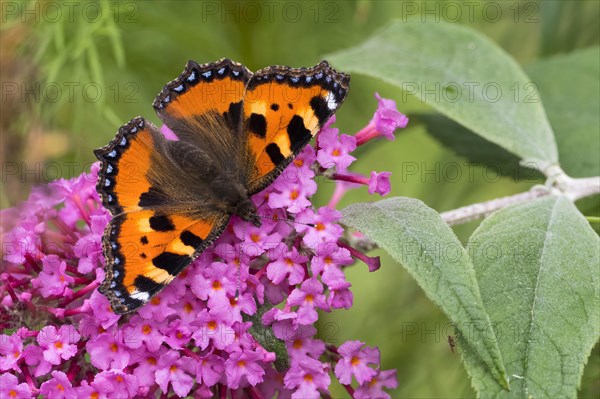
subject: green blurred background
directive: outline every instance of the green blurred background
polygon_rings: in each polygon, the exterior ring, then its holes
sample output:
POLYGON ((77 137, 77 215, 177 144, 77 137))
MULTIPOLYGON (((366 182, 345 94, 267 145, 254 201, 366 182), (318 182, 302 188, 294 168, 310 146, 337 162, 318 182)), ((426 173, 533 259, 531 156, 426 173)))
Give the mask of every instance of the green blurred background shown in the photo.
MULTIPOLYGON (((362 0, 358 1, 272 1, 264 2, 208 1, 36 2, 2 1, 1 16, 0 71, 2 76, 1 149, 2 174, 0 204, 3 209, 26 197, 31 186, 59 177, 71 177, 87 170, 94 160, 92 150, 109 142, 120 125, 138 114, 158 123, 150 104, 163 85, 178 75, 189 58, 204 63, 228 56, 254 70, 270 65, 311 66, 319 62, 325 55, 359 43, 391 19, 420 18, 429 24, 445 20, 470 26, 488 36, 524 66, 546 57, 600 44, 600 1, 483 1, 451 2, 362 0)), ((381 349, 383 369, 397 368, 400 385, 392 397, 417 398, 458 398, 475 396, 458 355, 451 352, 446 337, 454 332, 446 319, 421 291, 405 270, 379 249, 372 254, 382 257, 382 269, 370 275, 362 263, 346 270, 353 287, 355 305, 351 310, 322 315, 320 337, 333 344, 356 338, 381 349)), ((372 170, 392 171, 392 195, 418 198, 440 212, 472 203, 517 193, 541 182, 530 175, 520 181, 497 175, 464 159, 440 144, 414 116, 411 123, 393 142, 379 141, 362 148, 352 170, 367 174, 372 170)), ((350 135, 368 123, 376 107, 374 92, 397 101, 400 110, 410 115, 432 111, 426 105, 388 85, 354 74, 348 100, 338 113, 337 126, 350 135)), ((585 372, 580 397, 597 398, 600 394, 600 354, 596 346, 585 372)), ((363 188, 346 195, 339 208, 351 203, 373 200, 363 188)), ((323 181, 316 199, 317 204, 327 204, 334 185, 323 181)), ((597 200, 578 203, 586 215, 598 215, 597 200)), ((463 243, 478 224, 472 223, 455 228, 463 243)), ((333 397, 347 397, 342 388, 334 385, 333 397)))

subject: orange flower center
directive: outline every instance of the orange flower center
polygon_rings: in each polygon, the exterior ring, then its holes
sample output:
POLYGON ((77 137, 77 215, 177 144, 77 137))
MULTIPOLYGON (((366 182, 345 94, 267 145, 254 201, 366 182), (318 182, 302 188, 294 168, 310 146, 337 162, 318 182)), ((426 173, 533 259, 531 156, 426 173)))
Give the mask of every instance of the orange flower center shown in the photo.
POLYGON ((369 382, 369 386, 371 387, 375 386, 378 381, 376 377, 372 377, 374 378, 369 382))
POLYGON ((58 385, 57 383, 57 389, 62 392, 66 391, 65 390, 64 386, 63 385, 59 383, 58 385))
POLYGON ((246 363, 244 360, 241 360, 237 362, 238 367, 245 367, 246 363))
POLYGON ((302 159, 296 159, 293 161, 295 165, 299 167, 303 166, 304 162, 302 159))
POLYGON ((294 189, 294 190, 291 191, 290 195, 290 199, 293 200, 297 199, 299 195, 298 191, 294 189))
POLYGON ((184 311, 187 313, 191 313, 193 309, 193 305, 189 302, 184 305, 184 311))
POLYGON ((14 398, 18 397, 17 396, 17 392, 14 390, 10 390, 9 393, 9 397, 14 398))
POLYGON ((287 258, 286 257, 285 262, 288 266, 293 266, 294 264, 294 263, 291 259, 287 258))
POLYGON ((306 294, 305 301, 311 303, 312 303, 314 298, 312 294, 308 294, 307 296, 306 294))
POLYGON ((321 231, 325 230, 325 226, 322 222, 318 222, 317 224, 316 222, 315 228, 317 231, 321 231))
POLYGON ((296 339, 293 343, 293 348, 296 349, 301 349, 303 345, 302 340, 300 339, 296 339))
POLYGON ((94 392, 90 394, 90 398, 92 399, 96 399, 99 398, 99 394, 98 392, 94 392))
POLYGON ((304 376, 304 380, 307 382, 312 382, 313 380, 313 376, 311 374, 307 374, 304 376))
POLYGON ((147 360, 148 363, 152 365, 156 365, 157 363, 157 362, 156 358, 152 357, 148 357, 147 360))
POLYGON ((185 278, 187 276, 188 272, 189 271, 185 270, 181 272, 180 272, 179 276, 182 278, 185 278))
POLYGON ((235 298, 229 298, 230 305, 232 306, 236 306, 237 304, 237 299, 235 298))
POLYGON ((340 150, 336 148, 336 150, 335 148, 332 152, 332 155, 337 157, 338 156, 341 154, 340 150))
POLYGON ((155 296, 155 297, 152 298, 150 302, 151 302, 151 304, 156 306, 160 304, 161 301, 160 298, 155 296))
POLYGON ((175 372, 177 370, 177 366, 176 365, 172 365, 170 368, 171 373, 172 372, 175 372))
POLYGON ((324 262, 328 265, 330 265, 332 262, 332 258, 330 256, 326 256, 324 259, 324 262))
POLYGON ((351 364, 352 366, 356 366, 360 364, 360 359, 358 357, 354 356, 351 360, 351 364))
POLYGON ((118 345, 116 343, 112 343, 110 346, 111 351, 113 352, 117 352, 118 350, 118 345))
POLYGON ((152 331, 152 327, 149 325, 144 325, 142 329, 143 334, 147 335, 148 334, 152 331))
POLYGON ((220 290, 222 287, 222 285, 220 281, 216 280, 214 282, 213 280, 212 286, 213 290, 220 290))
POLYGON ((209 330, 214 331, 216 329, 217 325, 218 324, 214 321, 210 321, 210 323, 209 321, 207 325, 209 329, 209 330))
POLYGON ((124 380, 122 376, 121 375, 117 375, 115 379, 116 379, 117 382, 122 383, 124 380))
POLYGON ((60 349, 62 349, 63 345, 64 344, 60 341, 59 341, 54 344, 55 348, 60 349))
POLYGON ((250 234, 252 235, 250 236, 252 241, 256 243, 258 243, 260 240, 260 235, 259 235, 255 233, 254 234, 250 234))
POLYGON ((15 359, 20 357, 21 353, 19 351, 15 351, 13 355, 15 359))
POLYGON ((176 333, 176 337, 179 339, 182 339, 183 338, 183 334, 179 331, 176 333))

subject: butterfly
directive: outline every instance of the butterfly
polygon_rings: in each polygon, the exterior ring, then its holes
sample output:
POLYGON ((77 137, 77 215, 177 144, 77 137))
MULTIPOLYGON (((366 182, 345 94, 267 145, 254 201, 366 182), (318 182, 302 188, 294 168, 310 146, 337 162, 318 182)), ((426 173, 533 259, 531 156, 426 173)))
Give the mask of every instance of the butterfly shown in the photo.
POLYGON ((325 60, 311 68, 294 68, 283 66, 270 66, 253 73, 241 64, 226 58, 212 63, 200 64, 190 60, 181 75, 166 85, 153 102, 153 106, 161 121, 174 132, 179 140, 167 140, 155 125, 141 117, 136 117, 120 128, 115 137, 108 145, 94 151, 101 164, 97 186, 103 205, 113 215, 103 235, 103 253, 106 261, 105 278, 99 289, 109 300, 116 314, 132 313, 158 293, 221 235, 233 214, 257 226, 261 226, 261 220, 250 197, 268 187, 305 146, 342 104, 349 90, 349 75, 334 71, 325 60))

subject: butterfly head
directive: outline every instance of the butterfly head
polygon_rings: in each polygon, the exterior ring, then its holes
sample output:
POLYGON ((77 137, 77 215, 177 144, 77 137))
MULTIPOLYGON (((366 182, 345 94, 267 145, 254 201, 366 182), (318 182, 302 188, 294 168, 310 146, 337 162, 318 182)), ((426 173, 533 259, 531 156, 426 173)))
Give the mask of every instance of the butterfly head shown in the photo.
POLYGON ((240 217, 243 220, 251 223, 257 227, 261 227, 262 223, 259 216, 257 214, 256 208, 249 198, 238 203, 237 207, 234 213, 240 217))

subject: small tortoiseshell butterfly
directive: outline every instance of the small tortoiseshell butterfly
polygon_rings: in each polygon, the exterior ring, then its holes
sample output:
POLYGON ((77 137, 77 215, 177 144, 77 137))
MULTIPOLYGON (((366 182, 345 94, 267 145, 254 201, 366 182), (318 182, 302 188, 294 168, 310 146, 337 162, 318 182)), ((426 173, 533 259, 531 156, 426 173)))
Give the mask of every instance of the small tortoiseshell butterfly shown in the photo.
POLYGON ((167 140, 153 124, 138 116, 120 128, 115 137, 108 145, 94 152, 101 163, 97 188, 104 206, 114 216, 104 232, 103 250, 106 261, 106 277, 99 290, 108 297, 115 312, 121 314, 132 312, 150 300, 220 236, 233 214, 260 227, 261 221, 249 197, 269 186, 337 110, 345 99, 349 86, 349 76, 335 71, 324 61, 313 68, 267 67, 254 74, 242 65, 227 59, 202 65, 190 60, 181 76, 166 85, 152 104, 160 119, 175 133, 179 140, 167 140))

